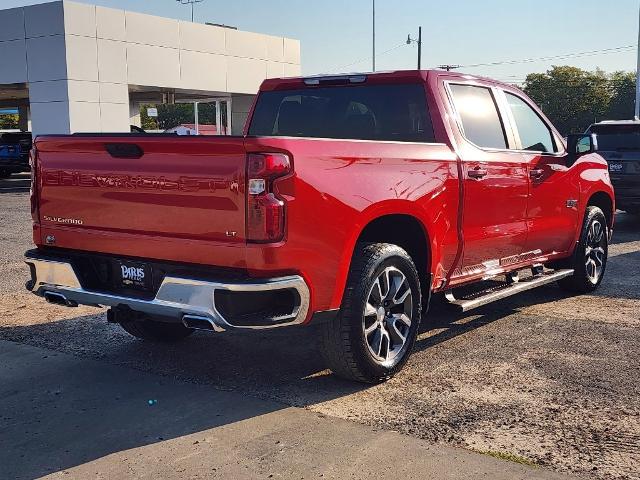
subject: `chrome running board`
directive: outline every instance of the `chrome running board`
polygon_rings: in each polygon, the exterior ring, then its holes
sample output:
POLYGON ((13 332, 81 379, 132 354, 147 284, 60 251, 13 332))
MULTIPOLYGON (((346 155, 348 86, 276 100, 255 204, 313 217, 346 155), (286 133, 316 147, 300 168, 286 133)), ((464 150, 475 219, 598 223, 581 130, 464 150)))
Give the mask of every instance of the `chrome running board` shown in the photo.
POLYGON ((521 280, 515 275, 513 280, 470 295, 460 299, 456 299, 453 291, 446 292, 445 296, 448 302, 461 312, 466 312, 479 307, 504 299, 522 292, 536 288, 559 280, 573 275, 575 270, 567 269, 544 272, 540 272, 531 277, 521 280))

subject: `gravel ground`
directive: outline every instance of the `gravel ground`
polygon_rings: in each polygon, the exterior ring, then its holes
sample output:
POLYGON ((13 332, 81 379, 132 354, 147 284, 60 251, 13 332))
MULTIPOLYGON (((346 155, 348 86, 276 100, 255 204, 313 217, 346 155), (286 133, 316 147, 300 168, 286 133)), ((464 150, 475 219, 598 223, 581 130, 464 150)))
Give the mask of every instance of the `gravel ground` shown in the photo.
POLYGON ((21 257, 31 241, 31 219, 28 195, 22 193, 29 190, 29 174, 11 175, 9 180, 0 180, 0 292, 19 290, 24 284, 24 264, 21 257))
POLYGON ((314 411, 412 435, 434 442, 454 445, 576 474, 589 479, 640 479, 640 368, 636 359, 640 348, 640 222, 620 213, 605 282, 596 295, 570 298, 553 285, 483 308, 471 314, 451 315, 438 299, 425 320, 413 355, 403 373, 381 386, 365 387, 341 381, 325 370, 317 350, 313 328, 254 335, 213 335, 198 333, 182 344, 166 347, 136 341, 105 321, 103 312, 88 308, 68 309, 50 305, 22 291, 26 271, 16 259, 31 244, 27 195, 0 194, 2 237, 0 288, 7 293, 0 300, 0 338, 39 346, 208 385, 301 406, 314 411))

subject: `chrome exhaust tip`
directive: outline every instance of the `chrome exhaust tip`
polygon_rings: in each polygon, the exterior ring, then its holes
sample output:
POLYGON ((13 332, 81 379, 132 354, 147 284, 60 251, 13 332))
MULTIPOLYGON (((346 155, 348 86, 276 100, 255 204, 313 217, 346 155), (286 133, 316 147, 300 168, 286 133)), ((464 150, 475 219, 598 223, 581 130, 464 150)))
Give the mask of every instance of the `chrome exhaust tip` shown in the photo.
POLYGON ((69 307, 78 307, 78 304, 75 302, 67 299, 63 294, 55 292, 44 292, 43 296, 48 303, 69 307))
POLYGON ((223 330, 210 319, 206 317, 204 317, 193 315, 183 315, 182 322, 185 327, 196 330, 200 330, 212 332, 219 332, 223 330))

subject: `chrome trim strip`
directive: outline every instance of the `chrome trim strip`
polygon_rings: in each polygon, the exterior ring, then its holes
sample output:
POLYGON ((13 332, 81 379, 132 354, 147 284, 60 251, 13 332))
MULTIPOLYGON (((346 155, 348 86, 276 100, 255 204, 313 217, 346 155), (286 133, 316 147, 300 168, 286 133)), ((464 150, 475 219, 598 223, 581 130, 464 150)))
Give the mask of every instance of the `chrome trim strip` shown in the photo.
POLYGON ((25 262, 33 267, 35 276, 31 290, 35 295, 44 296, 45 292, 60 294, 68 301, 91 306, 107 306, 114 307, 126 305, 133 310, 149 314, 173 318, 182 323, 185 316, 202 318, 210 320, 219 332, 227 330, 254 330, 269 329, 299 324, 305 321, 309 309, 310 297, 309 288, 301 276, 294 275, 285 277, 234 283, 214 282, 167 276, 163 281, 154 299, 148 300, 127 297, 106 293, 88 291, 82 288, 71 264, 64 262, 26 257, 25 262), (254 326, 237 326, 227 321, 215 306, 215 295, 217 291, 255 292, 290 289, 298 293, 299 303, 290 315, 278 318, 279 324, 254 326))

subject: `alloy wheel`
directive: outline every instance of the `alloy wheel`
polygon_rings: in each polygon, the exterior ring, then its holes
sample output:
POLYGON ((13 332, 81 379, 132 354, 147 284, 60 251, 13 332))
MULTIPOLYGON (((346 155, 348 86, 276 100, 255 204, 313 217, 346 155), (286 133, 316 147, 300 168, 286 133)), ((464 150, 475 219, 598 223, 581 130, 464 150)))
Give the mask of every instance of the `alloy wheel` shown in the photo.
POLYGON ((585 271, 590 282, 595 285, 601 278, 606 260, 606 253, 605 248, 607 240, 605 234, 606 230, 600 221, 596 220, 591 223, 587 234, 585 250, 585 271))
POLYGON ((374 281, 370 290, 365 306, 363 318, 363 327, 365 340, 369 351, 375 360, 382 365, 391 365, 401 352, 407 341, 412 322, 413 310, 413 297, 409 282, 404 274, 395 267, 387 267, 374 281))

